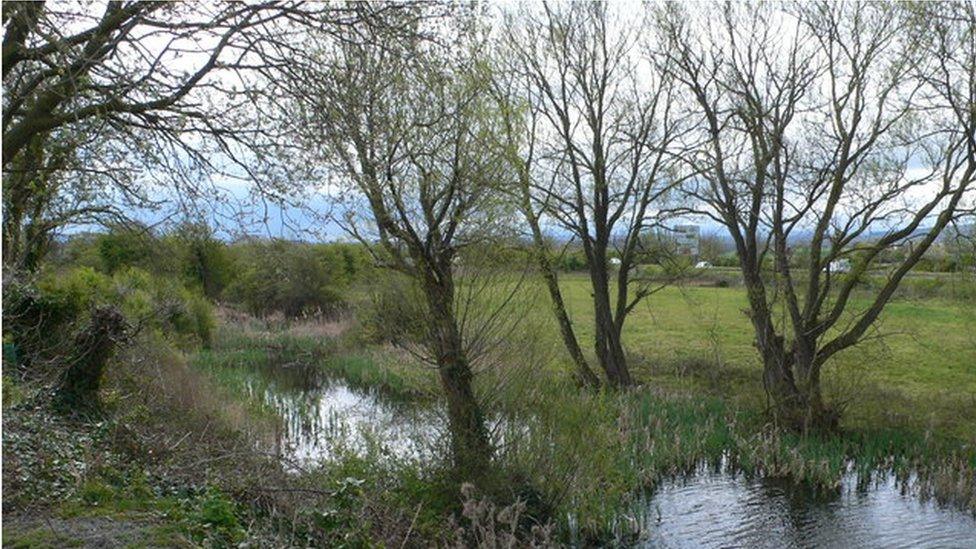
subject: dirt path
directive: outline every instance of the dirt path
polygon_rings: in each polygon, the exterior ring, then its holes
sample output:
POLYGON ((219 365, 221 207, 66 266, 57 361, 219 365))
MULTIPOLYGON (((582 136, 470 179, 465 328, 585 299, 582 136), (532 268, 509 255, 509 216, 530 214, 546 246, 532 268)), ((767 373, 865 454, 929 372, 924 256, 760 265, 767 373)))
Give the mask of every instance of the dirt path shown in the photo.
POLYGON ((193 547, 190 543, 151 517, 134 515, 125 517, 78 517, 64 518, 48 516, 24 515, 3 516, 2 542, 4 548, 48 548, 73 547, 96 548, 163 547, 193 547))

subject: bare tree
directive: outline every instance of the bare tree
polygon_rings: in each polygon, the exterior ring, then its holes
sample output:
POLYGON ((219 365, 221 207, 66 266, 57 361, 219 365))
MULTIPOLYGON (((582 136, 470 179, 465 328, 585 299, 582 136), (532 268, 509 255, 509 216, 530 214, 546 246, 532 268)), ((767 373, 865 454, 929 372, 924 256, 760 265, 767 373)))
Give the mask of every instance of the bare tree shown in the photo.
POLYGON ((512 166, 516 182, 510 192, 529 229, 536 263, 545 283, 551 302, 553 314, 557 322, 565 346, 576 369, 576 377, 581 384, 598 388, 602 382, 590 366, 581 348, 572 323, 567 311, 554 264, 552 247, 543 230, 541 220, 545 206, 540 208, 533 200, 533 167, 536 157, 536 131, 539 113, 525 99, 529 92, 524 83, 510 67, 505 67, 504 52, 496 52, 498 67, 494 73, 492 95, 499 104, 502 123, 499 142, 502 158, 512 166))
POLYGON ((763 380, 778 420, 803 430, 833 427, 839 416, 824 403, 820 381, 822 368, 830 358, 864 339, 900 283, 952 219, 960 215, 976 169, 976 89, 974 85, 972 5, 963 3, 920 9, 929 13, 922 17, 910 7, 891 4, 820 2, 787 9, 765 5, 727 4, 706 14, 700 27, 688 23, 690 17, 669 5, 661 15, 666 55, 701 117, 695 152, 685 157, 697 179, 688 191, 697 205, 693 210, 725 226, 735 244, 748 295, 750 316, 764 367, 763 380), (886 271, 884 283, 870 295, 862 308, 850 299, 864 273, 881 266, 877 260, 884 251, 912 239, 913 251, 886 271), (809 243, 810 256, 796 268, 791 261, 794 243, 809 243), (850 273, 839 273, 833 266, 842 258, 852 264, 850 273))
MULTIPOLYGON (((446 26, 426 29, 435 37, 401 36, 376 29, 359 29, 340 40, 311 34, 305 43, 310 53, 303 59, 294 59, 287 78, 279 78, 272 95, 287 106, 284 123, 292 125, 308 155, 309 164, 321 168, 311 174, 313 186, 328 180, 326 192, 347 204, 343 227, 371 251, 379 263, 406 275, 419 287, 425 307, 423 338, 430 361, 436 366, 447 401, 452 454, 458 474, 469 480, 484 476, 493 454, 482 411, 474 393, 471 359, 458 303, 464 300, 456 273, 460 251, 494 233, 501 224, 499 190, 508 175, 490 146, 496 123, 492 105, 485 95, 488 75, 471 42, 465 18, 460 17, 446 26)), ((416 20, 401 19, 404 25, 419 25, 416 20)), ((434 27, 439 23, 428 21, 422 25, 434 27)))
POLYGON ((632 384, 621 336, 626 317, 654 289, 632 279, 641 250, 641 234, 656 223, 657 206, 675 185, 668 148, 677 135, 678 123, 671 113, 672 89, 669 78, 639 54, 640 25, 624 19, 605 3, 579 3, 552 5, 545 3, 540 10, 529 7, 508 18, 502 55, 510 62, 509 70, 525 82, 512 104, 528 112, 530 136, 521 140, 516 172, 520 173, 520 204, 538 249, 540 265, 547 281, 565 343, 585 380, 588 370, 564 308, 553 268, 548 263, 541 227, 550 223, 580 241, 586 256, 594 302, 595 324, 595 353, 610 385, 621 386, 632 384), (615 273, 608 260, 614 251, 620 263, 615 273))

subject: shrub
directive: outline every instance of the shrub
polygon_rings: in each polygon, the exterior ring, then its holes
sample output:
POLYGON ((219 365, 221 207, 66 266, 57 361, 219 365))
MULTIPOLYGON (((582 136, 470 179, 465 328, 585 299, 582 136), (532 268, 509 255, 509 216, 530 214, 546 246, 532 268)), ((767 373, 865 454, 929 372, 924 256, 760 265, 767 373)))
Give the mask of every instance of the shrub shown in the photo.
POLYGON ((198 345, 208 346, 212 341, 215 323, 211 305, 199 292, 188 289, 174 279, 155 276, 139 268, 127 268, 112 277, 108 301, 120 305, 131 322, 140 326, 155 329, 172 341, 183 347, 192 347, 198 345))
POLYGON ((3 323, 4 343, 9 342, 17 357, 17 367, 27 371, 35 362, 47 360, 63 351, 67 340, 65 336, 85 308, 83 296, 76 292, 48 292, 39 287, 34 280, 16 276, 9 276, 4 279, 3 290, 3 323))
POLYGON ((555 265, 558 270, 566 272, 584 271, 587 267, 587 262, 585 254, 581 248, 576 250, 567 250, 556 257, 555 265))
POLYGON ((348 283, 346 274, 351 262, 340 255, 332 256, 311 245, 280 240, 253 242, 237 247, 237 263, 240 274, 227 291, 228 297, 242 304, 253 314, 263 316, 278 312, 290 317, 337 313, 346 306, 340 292, 348 283))
POLYGON ((216 238, 211 228, 204 223, 185 223, 177 227, 166 239, 179 258, 180 272, 189 285, 200 290, 207 298, 216 299, 233 279, 234 269, 233 260, 226 244, 216 238))
POLYGON ((95 245, 97 249, 101 268, 105 272, 111 274, 125 267, 136 266, 151 270, 165 267, 158 262, 161 256, 159 242, 149 231, 134 227, 119 226, 111 228, 108 232, 97 235, 95 245))
POLYGON ((110 277, 89 267, 78 267, 67 271, 51 272, 35 283, 14 278, 4 284, 4 332, 27 357, 44 358, 63 356, 70 351, 71 344, 67 336, 86 323, 91 311, 98 306, 109 305, 118 307, 128 322, 138 330, 152 329, 180 346, 209 345, 216 327, 211 305, 200 293, 186 288, 178 280, 154 275, 137 267, 124 267, 110 277))
POLYGON ((405 277, 392 274, 388 277, 384 277, 371 285, 369 299, 357 313, 365 337, 368 341, 380 343, 385 342, 400 345, 421 343, 425 340, 427 311, 419 289, 405 277))

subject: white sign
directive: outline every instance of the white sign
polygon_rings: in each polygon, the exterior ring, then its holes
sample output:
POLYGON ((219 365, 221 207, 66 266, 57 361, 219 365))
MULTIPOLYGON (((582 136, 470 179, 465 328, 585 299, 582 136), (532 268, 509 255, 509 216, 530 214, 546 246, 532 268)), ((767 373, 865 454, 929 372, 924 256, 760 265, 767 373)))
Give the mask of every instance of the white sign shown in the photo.
POLYGON ((689 255, 696 256, 699 252, 700 227, 696 225, 679 225, 674 228, 674 232, 677 249, 677 253, 684 255, 689 255))

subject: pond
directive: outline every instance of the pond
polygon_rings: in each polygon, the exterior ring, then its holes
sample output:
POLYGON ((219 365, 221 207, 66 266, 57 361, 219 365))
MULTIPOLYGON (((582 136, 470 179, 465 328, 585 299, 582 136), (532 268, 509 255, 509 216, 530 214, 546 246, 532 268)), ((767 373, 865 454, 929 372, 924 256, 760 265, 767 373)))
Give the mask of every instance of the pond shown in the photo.
MULTIPOLYGON (((646 547, 761 547, 780 548, 835 547, 854 548, 901 547, 976 548, 976 520, 971 515, 923 501, 905 491, 892 475, 879 475, 869 483, 858 483, 854 472, 845 476, 839 492, 826 496, 788 481, 750 477, 724 468, 702 467, 694 474, 665 482, 644 500, 641 509, 642 536, 640 544, 646 547)), ((443 454, 446 422, 441 407, 400 402, 370 390, 353 387, 322 375, 315 368, 261 368, 249 385, 253 395, 272 407, 283 419, 277 447, 285 459, 299 467, 333 455, 341 449, 356 451, 374 450, 401 459, 427 460, 443 454)), ((494 432, 503 431, 496 420, 494 432)))
POLYGON ((696 548, 703 547, 797 548, 818 547, 868 548, 921 547, 944 548, 976 548, 976 519, 966 513, 942 507, 933 502, 923 502, 889 474, 876 474, 874 479, 859 486, 857 474, 845 474, 839 492, 829 495, 820 494, 787 480, 751 478, 725 470, 703 468, 693 475, 665 483, 657 488, 647 502, 644 518, 648 535, 644 545, 648 547, 696 548))
POLYGON ((290 464, 301 467, 346 451, 362 453, 371 450, 402 459, 425 460, 436 456, 444 439, 446 422, 439 407, 399 401, 385 396, 374 390, 353 387, 342 381, 322 374, 318 368, 298 366, 290 368, 274 367, 257 369, 248 379, 247 388, 252 397, 260 399, 273 410, 281 419, 275 450, 290 464))

